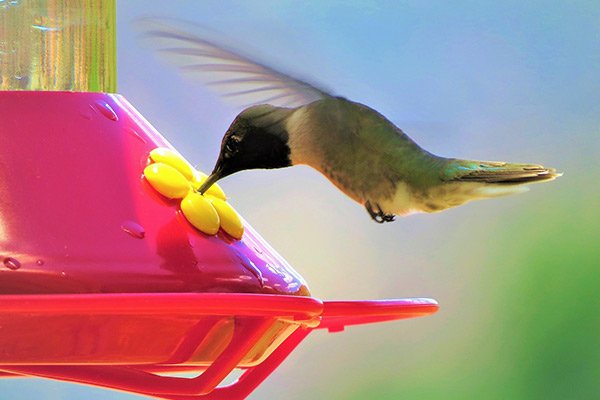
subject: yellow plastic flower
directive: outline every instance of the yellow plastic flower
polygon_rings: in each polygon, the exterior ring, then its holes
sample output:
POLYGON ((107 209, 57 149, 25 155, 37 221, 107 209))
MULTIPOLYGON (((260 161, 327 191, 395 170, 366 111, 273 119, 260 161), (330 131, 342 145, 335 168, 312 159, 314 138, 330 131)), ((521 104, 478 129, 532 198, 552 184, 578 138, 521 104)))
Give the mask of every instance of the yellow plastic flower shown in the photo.
POLYGON ((150 184, 162 195, 171 199, 181 198, 187 195, 191 188, 191 184, 178 170, 167 164, 163 163, 155 163, 148 166, 144 169, 144 175, 150 184))
POLYGON ((182 156, 170 149, 161 147, 151 151, 149 156, 152 163, 144 169, 144 176, 151 186, 162 195, 171 199, 182 199, 180 207, 187 220, 197 229, 209 235, 215 235, 220 228, 235 239, 242 239, 244 228, 241 219, 235 210, 226 201, 226 195, 218 185, 214 183, 204 196, 197 191, 208 175, 194 169, 182 156))

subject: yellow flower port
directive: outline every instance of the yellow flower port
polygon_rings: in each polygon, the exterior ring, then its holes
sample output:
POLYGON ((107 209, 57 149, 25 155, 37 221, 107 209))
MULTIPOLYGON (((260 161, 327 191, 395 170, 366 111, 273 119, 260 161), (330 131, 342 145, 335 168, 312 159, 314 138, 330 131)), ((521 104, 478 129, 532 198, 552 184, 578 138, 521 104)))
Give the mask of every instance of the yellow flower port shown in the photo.
POLYGON ((207 178, 206 174, 196 170, 178 153, 168 148, 160 147, 151 151, 149 155, 151 163, 144 170, 144 176, 151 186, 162 195, 171 199, 182 199, 180 207, 185 218, 198 230, 209 235, 214 235, 221 229, 234 238, 238 240, 242 238, 244 231, 242 220, 234 209, 227 201, 226 195, 218 185, 214 184, 206 191, 205 195, 201 195, 197 190, 207 178))

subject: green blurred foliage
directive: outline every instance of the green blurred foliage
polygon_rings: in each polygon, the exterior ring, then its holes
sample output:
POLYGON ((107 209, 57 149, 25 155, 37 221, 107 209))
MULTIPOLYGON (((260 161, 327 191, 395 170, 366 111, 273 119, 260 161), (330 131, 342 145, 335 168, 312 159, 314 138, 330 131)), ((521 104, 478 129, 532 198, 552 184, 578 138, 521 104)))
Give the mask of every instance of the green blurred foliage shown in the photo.
POLYGON ((491 250, 484 280, 496 282, 480 301, 486 307, 470 325, 463 327, 464 336, 441 348, 442 354, 420 357, 437 362, 425 367, 417 364, 414 369, 381 374, 369 377, 370 385, 350 388, 342 398, 355 399, 460 399, 471 398, 504 399, 593 399, 600 393, 600 193, 598 185, 585 185, 584 179, 570 183, 574 170, 555 184, 568 186, 559 200, 523 208, 516 218, 495 224, 493 237, 495 242, 491 250), (446 364, 438 363, 445 358, 446 364))

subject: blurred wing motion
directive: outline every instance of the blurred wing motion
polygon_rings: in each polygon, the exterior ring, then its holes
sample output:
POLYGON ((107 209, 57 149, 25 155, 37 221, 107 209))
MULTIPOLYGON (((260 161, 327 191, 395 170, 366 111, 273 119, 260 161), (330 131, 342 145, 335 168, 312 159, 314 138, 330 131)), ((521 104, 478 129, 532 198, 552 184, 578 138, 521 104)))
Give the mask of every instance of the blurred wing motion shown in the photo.
POLYGON ((240 52, 228 49, 206 37, 217 36, 198 26, 180 21, 168 21, 149 18, 138 20, 135 24, 145 42, 168 60, 176 65, 187 75, 198 78, 225 98, 233 100, 237 104, 245 106, 265 103, 285 107, 296 107, 331 95, 326 91, 304 81, 287 75, 240 54, 240 52), (206 31, 206 36, 201 37, 189 31, 206 31), (179 28, 175 25, 184 25, 190 29, 179 28))

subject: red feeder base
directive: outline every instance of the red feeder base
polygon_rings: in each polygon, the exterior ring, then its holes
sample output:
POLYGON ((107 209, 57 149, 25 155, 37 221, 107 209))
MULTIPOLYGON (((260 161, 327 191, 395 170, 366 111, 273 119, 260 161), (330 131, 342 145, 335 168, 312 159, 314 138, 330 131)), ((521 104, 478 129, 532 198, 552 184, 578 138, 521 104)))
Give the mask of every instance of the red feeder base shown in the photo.
POLYGON ((104 387, 166 399, 242 399, 249 395, 288 355, 312 330, 324 328, 331 332, 343 330, 345 326, 410 318, 429 315, 438 311, 437 302, 429 299, 411 299, 372 301, 343 301, 323 302, 315 298, 279 295, 243 294, 226 294, 158 293, 154 294, 28 295, 0 295, 0 377, 30 376, 62 380, 104 387), (245 370, 235 382, 225 386, 218 386, 236 367, 245 370), (180 378, 162 374, 196 370, 200 374, 194 378, 180 378))

